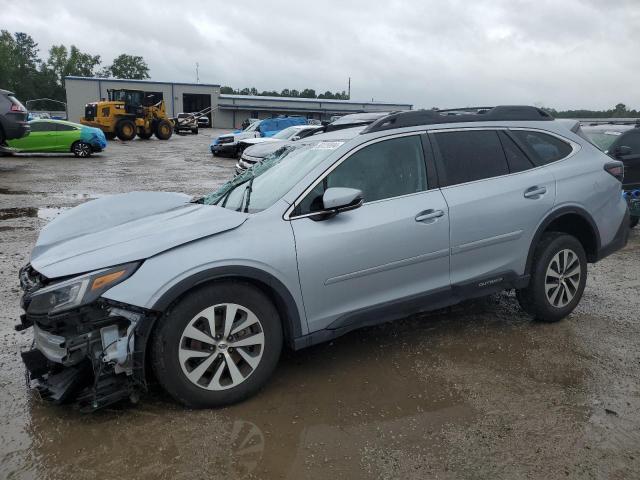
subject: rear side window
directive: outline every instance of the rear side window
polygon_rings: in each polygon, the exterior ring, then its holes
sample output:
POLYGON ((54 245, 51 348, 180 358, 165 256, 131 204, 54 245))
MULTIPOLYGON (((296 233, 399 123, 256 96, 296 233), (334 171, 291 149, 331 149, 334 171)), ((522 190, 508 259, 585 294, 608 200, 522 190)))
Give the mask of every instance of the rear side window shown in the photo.
POLYGON ((75 131, 76 129, 76 128, 70 125, 60 124, 56 124, 56 130, 59 131, 75 131))
POLYGON ((496 131, 486 130, 447 132, 435 133, 436 144, 440 154, 437 161, 440 180, 443 186, 448 186, 499 176, 508 174, 509 170, 504 152, 496 131))
POLYGON ((572 152, 572 147, 567 143, 554 136, 536 131, 518 130, 512 130, 511 132, 519 141, 526 152, 534 161, 538 165, 544 165, 564 158, 572 152))
POLYGON ((47 122, 32 122, 31 124, 30 122, 31 132, 48 132, 55 131, 55 124, 54 124, 47 122))
POLYGON ((504 132, 499 132, 499 136, 508 162, 510 173, 514 173, 524 171, 533 168, 534 165, 512 139, 504 132))

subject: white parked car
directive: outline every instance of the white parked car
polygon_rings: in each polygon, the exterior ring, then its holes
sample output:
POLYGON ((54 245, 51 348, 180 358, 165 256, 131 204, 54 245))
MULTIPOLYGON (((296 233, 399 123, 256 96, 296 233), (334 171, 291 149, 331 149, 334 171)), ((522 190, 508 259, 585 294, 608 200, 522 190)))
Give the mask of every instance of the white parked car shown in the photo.
POLYGON ((283 141, 292 141, 299 140, 322 130, 322 126, 310 125, 295 125, 287 128, 270 137, 258 137, 246 139, 239 142, 238 141, 240 153, 249 147, 261 143, 283 141))

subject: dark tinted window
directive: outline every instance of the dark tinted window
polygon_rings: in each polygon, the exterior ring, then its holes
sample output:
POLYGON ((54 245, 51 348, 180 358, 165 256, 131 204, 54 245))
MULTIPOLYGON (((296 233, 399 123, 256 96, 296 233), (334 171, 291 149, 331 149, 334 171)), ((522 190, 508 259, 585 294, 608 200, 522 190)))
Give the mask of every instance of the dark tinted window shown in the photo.
POLYGON ((512 173, 524 171, 534 167, 533 163, 530 161, 524 153, 510 137, 505 132, 499 132, 499 136, 506 156, 510 172, 512 173))
POLYGON ((367 146, 351 156, 342 163, 308 194, 306 198, 302 201, 296 214, 303 214, 322 209, 322 196, 327 188, 336 187, 345 187, 358 189, 362 191, 365 202, 369 202, 423 191, 427 189, 426 170, 420 137, 416 135, 386 140, 367 146))
POLYGON ((438 168, 440 178, 442 185, 453 185, 508 174, 509 172, 504 152, 496 131, 484 130, 476 131, 446 132, 434 134, 441 157, 438 168))
POLYGON ((30 123, 31 131, 32 132, 48 132, 55 131, 55 124, 47 122, 32 122, 34 123, 30 123))
POLYGON ((626 146, 631 148, 633 154, 640 154, 640 129, 637 131, 627 132, 616 141, 616 146, 626 146))
POLYGON ((56 130, 59 131, 73 131, 77 130, 76 127, 70 126, 72 125, 60 124, 56 124, 56 130))
POLYGON ((522 130, 512 130, 511 133, 520 141, 527 152, 538 165, 544 165, 561 159, 569 155, 573 148, 567 143, 551 135, 539 132, 522 130))

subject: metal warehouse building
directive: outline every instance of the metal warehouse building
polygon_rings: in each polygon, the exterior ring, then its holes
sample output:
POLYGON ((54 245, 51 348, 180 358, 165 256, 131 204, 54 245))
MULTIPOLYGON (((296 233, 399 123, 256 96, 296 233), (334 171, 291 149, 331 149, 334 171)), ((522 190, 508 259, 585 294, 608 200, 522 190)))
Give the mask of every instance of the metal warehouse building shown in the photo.
POLYGON ((67 105, 67 116, 70 121, 78 122, 84 114, 85 104, 107 98, 107 89, 123 89, 142 90, 151 94, 158 99, 164 99, 168 114, 174 118, 178 113, 199 111, 210 106, 213 107, 211 118, 213 126, 217 128, 238 128, 245 118, 268 118, 280 115, 298 115, 321 120, 327 120, 333 115, 363 112, 402 110, 413 109, 411 104, 379 102, 362 102, 347 100, 312 99, 292 97, 275 97, 220 94, 220 86, 215 84, 197 84, 140 80, 128 80, 85 77, 65 77, 67 105))

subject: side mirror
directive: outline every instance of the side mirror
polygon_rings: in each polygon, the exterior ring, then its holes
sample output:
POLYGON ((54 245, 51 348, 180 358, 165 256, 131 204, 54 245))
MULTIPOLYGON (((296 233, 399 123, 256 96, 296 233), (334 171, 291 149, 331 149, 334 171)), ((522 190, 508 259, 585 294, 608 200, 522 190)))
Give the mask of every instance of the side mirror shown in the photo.
POLYGON ((622 157, 627 155, 631 155, 633 153, 631 147, 627 146, 617 146, 614 151, 614 155, 617 157, 622 157))
POLYGON ((322 197, 323 209, 310 217, 315 220, 324 220, 333 217, 339 213, 356 209, 363 205, 363 195, 361 190, 349 188, 335 187, 326 189, 322 197))
POLYGON ((294 136, 290 138, 291 141, 295 141, 300 140, 300 137, 297 135, 294 136))

